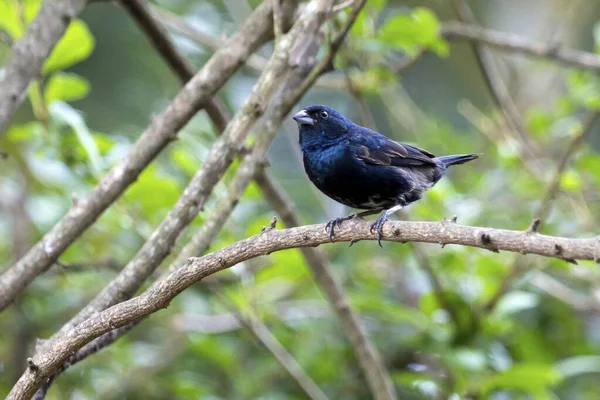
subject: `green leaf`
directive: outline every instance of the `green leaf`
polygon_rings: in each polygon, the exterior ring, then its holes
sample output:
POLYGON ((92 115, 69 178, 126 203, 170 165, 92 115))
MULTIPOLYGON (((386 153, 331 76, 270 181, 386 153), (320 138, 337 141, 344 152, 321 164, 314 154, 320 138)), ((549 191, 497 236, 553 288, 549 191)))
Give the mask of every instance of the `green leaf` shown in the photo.
POLYGON ((67 29, 65 34, 57 44, 44 66, 43 73, 46 74, 58 70, 65 69, 87 58, 93 50, 95 45, 95 41, 93 36, 84 22, 80 20, 74 20, 67 29))
POLYGON ((125 193, 124 197, 126 201, 131 203, 138 207, 143 217, 152 223, 156 223, 163 219, 165 214, 176 202, 180 194, 180 189, 175 180, 167 176, 163 176, 157 172, 156 167, 150 166, 144 170, 139 177, 137 182, 125 193))
POLYGON ((572 169, 569 169, 562 174, 560 182, 560 186, 565 190, 571 192, 575 192, 579 191, 582 187, 582 182, 581 175, 576 171, 572 169))
POLYGON ((79 141, 86 151, 89 158, 92 172, 95 177, 100 178, 102 171, 102 159, 96 143, 84 120, 78 111, 73 108, 68 104, 58 100, 56 100, 50 105, 49 109, 50 113, 55 120, 71 127, 76 134, 79 141))
POLYGON ((558 371, 554 367, 543 364, 517 364, 511 368, 501 372, 482 382, 481 387, 483 394, 486 395, 496 390, 505 389, 511 389, 529 393, 539 398, 548 398, 550 387, 560 382, 562 378, 558 371))
POLYGON ((379 39, 384 43, 394 48, 404 51, 410 55, 414 55, 423 49, 431 50, 441 56, 446 56, 448 53, 448 45, 446 41, 440 37, 439 33, 440 29, 440 23, 437 17, 430 9, 419 7, 414 9, 411 14, 399 14, 388 19, 379 30, 379 39))
POLYGON ((82 77, 78 75, 70 73, 57 73, 52 75, 46 84, 44 98, 48 107, 53 101, 59 100, 64 101, 75 101, 86 97, 90 89, 90 85, 88 81, 82 77))
POLYGON ((4 0, 0 0, 0 29, 4 30, 14 41, 21 36, 23 32, 23 27, 19 15, 15 6, 18 3, 14 2, 9 2, 4 0))

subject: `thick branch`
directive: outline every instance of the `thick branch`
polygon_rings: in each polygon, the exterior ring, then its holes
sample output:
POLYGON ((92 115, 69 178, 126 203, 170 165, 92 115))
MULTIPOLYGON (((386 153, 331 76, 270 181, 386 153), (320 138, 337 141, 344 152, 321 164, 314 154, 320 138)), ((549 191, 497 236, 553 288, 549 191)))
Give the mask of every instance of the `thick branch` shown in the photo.
MULTIPOLYGON (((297 42, 303 42, 307 35, 314 35, 319 29, 325 17, 327 4, 327 0, 320 0, 319 4, 310 11, 302 15, 289 34, 281 38, 270 61, 244 104, 227 126, 226 130, 213 146, 205 159, 201 168, 194 176, 173 208, 136 255, 113 281, 103 289, 100 293, 53 337, 69 332, 71 328, 85 320, 91 315, 126 299, 133 295, 170 252, 181 232, 188 226, 205 204, 214 187, 234 159, 253 125, 263 114, 264 103, 269 101, 270 96, 284 79, 289 68, 288 60, 297 42)), ((296 102, 302 92, 298 92, 289 107, 296 102)), ((280 106, 277 111, 287 113, 287 109, 283 110, 280 106)))
POLYGON ((548 44, 526 38, 517 34, 486 29, 471 25, 458 22, 447 22, 442 25, 441 35, 449 39, 466 39, 484 43, 492 47, 505 51, 515 52, 549 59, 563 64, 572 67, 600 72, 600 56, 593 53, 570 49, 555 45, 548 44))
MULTIPOLYGON (((7 397, 12 400, 29 398, 53 371, 57 369, 72 353, 102 334, 123 326, 168 306, 175 297, 189 286, 209 275, 249 259, 286 249, 311 247, 330 242, 324 224, 280 230, 272 229, 238 242, 200 258, 192 258, 183 266, 139 296, 116 305, 93 316, 50 344, 46 350, 32 359, 30 365, 7 397)), ((383 229, 383 239, 396 242, 411 241, 444 244, 456 244, 481 248, 496 251, 502 250, 573 259, 597 260, 600 255, 600 238, 576 239, 548 236, 529 231, 517 231, 479 227, 464 226, 445 220, 440 222, 388 222, 383 229)), ((376 240, 378 235, 370 232, 370 221, 353 220, 345 223, 342 228, 336 231, 336 241, 376 240)))
POLYGON ((155 118, 125 158, 115 165, 89 194, 83 198, 15 265, 0 276, 0 310, 6 308, 15 297, 33 280, 55 262, 65 249, 87 229, 113 201, 117 199, 129 185, 135 181, 141 172, 160 152, 165 146, 175 138, 178 132, 192 117, 238 69, 252 52, 262 45, 272 32, 272 9, 270 1, 266 1, 258 7, 238 33, 231 37, 224 46, 216 52, 200 71, 190 81, 163 112, 155 118))
POLYGON ((5 131, 14 113, 26 95, 29 84, 39 75, 46 60, 57 43, 64 34, 71 21, 81 12, 87 3, 87 0, 45 0, 35 18, 29 26, 23 36, 12 46, 12 50, 4 68, 4 72, 0 81, 0 135, 5 131))

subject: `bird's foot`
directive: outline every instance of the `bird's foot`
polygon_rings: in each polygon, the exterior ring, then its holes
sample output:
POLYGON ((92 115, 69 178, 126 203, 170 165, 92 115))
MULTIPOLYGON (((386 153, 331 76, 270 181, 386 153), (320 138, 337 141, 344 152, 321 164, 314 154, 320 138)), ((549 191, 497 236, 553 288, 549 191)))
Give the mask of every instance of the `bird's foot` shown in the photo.
POLYGON ((383 228, 384 224, 388 221, 388 215, 385 211, 371 226, 370 228, 370 232, 373 233, 376 231, 378 235, 378 243, 381 248, 382 246, 381 241, 383 234, 383 228))
POLYGON ((329 237, 331 242, 334 242, 333 237, 334 239, 334 231, 336 227, 340 228, 342 224, 342 222, 353 219, 357 216, 357 214, 353 214, 345 217, 339 217, 331 220, 326 224, 325 229, 326 232, 329 232, 329 237))

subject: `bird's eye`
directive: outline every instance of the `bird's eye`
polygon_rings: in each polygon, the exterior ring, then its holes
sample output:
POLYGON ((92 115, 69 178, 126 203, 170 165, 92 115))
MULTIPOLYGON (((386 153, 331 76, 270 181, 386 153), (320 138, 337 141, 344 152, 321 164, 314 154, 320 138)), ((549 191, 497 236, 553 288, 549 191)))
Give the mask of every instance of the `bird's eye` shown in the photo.
POLYGON ((325 119, 328 118, 328 113, 325 111, 321 111, 320 114, 321 117, 325 119))

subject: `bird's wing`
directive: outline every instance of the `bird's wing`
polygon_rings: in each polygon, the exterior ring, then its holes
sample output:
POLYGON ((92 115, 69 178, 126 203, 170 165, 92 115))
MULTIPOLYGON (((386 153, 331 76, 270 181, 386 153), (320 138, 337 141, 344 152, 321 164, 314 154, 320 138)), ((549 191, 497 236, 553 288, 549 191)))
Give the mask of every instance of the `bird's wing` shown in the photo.
POLYGON ((433 154, 425 150, 409 145, 396 142, 379 133, 365 129, 364 131, 358 132, 352 137, 352 144, 358 148, 357 153, 359 158, 366 163, 377 165, 408 166, 413 166, 436 165, 433 154))

